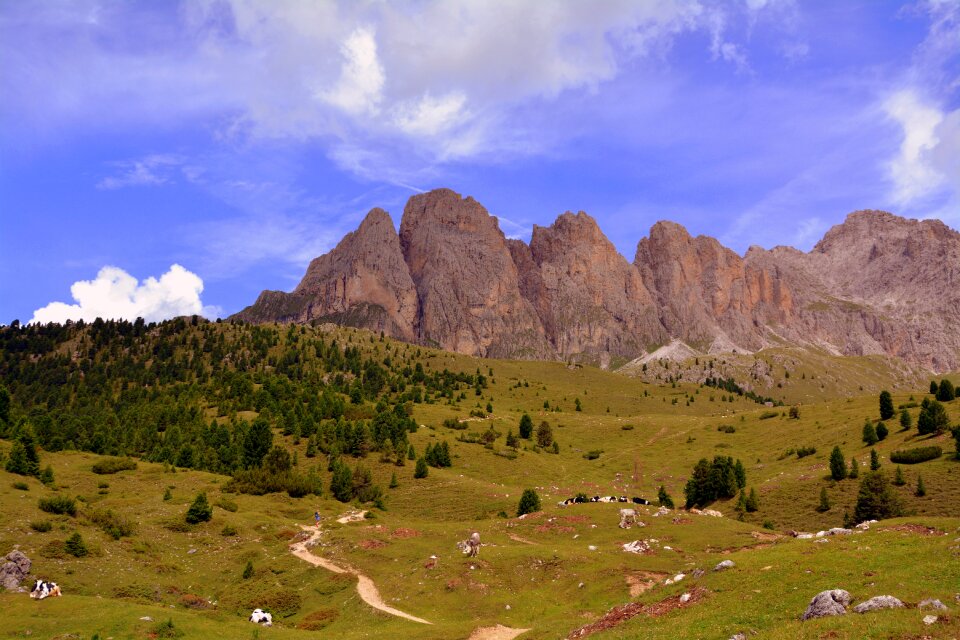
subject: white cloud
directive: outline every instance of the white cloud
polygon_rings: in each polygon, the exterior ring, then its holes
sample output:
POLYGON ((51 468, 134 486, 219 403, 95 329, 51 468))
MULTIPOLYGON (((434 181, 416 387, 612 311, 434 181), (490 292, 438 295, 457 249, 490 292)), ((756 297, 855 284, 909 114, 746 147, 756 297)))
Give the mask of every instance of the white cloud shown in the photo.
POLYGON ((344 59, 338 84, 331 90, 323 92, 320 97, 351 115, 376 115, 379 110, 385 78, 384 71, 377 54, 377 45, 373 31, 367 28, 358 28, 347 37, 340 50, 344 59))
POLYGON ((924 103, 913 90, 901 90, 889 97, 884 104, 885 113, 902 127, 903 136, 898 155, 888 163, 889 176, 893 183, 892 200, 903 207, 933 193, 943 185, 945 177, 931 161, 930 153, 941 143, 936 131, 944 119, 944 115, 937 107, 924 103))
POLYGON ((63 323, 68 320, 92 321, 97 318, 134 320, 139 316, 148 321, 158 321, 182 315, 202 315, 210 317, 217 315, 220 309, 203 306, 200 296, 203 290, 202 278, 175 263, 159 279, 150 277, 139 283, 136 278, 118 267, 108 266, 101 268, 94 280, 75 282, 71 287, 71 294, 76 304, 53 302, 35 311, 30 322, 43 324, 51 322, 63 323))
POLYGON ((115 175, 105 177, 97 183, 97 189, 112 190, 126 187, 145 186, 157 186, 170 182, 172 170, 183 161, 177 156, 166 154, 153 154, 140 159, 124 161, 113 163, 118 170, 115 175))
POLYGON ((395 119, 398 128, 406 134, 432 136, 442 132, 455 125, 465 117, 463 110, 466 98, 462 92, 452 92, 441 98, 435 98, 429 94, 424 95, 416 101, 399 105, 395 119))

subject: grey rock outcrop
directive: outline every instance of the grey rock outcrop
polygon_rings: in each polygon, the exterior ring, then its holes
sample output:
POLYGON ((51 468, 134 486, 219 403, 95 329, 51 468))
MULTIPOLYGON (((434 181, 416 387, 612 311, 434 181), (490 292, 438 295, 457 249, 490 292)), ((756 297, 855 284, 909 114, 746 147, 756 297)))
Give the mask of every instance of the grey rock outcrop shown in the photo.
POLYGON ((945 611, 949 610, 947 606, 942 603, 939 599, 923 599, 918 605, 918 609, 922 610, 927 609, 934 610, 945 611))
POLYGON ((888 595, 882 595, 873 597, 855 606, 852 611, 861 614, 882 609, 899 608, 904 608, 904 603, 895 597, 888 595))
POLYGON ((851 603, 852 599, 851 595, 847 591, 840 589, 835 589, 818 593, 811 601, 801 619, 805 620, 829 616, 842 615, 846 614, 846 607, 851 603))
POLYGON ((722 571, 731 568, 735 566, 734 562, 730 560, 723 560, 714 567, 713 571, 722 571))
POLYGON ((4 558, 5 562, 0 567, 0 584, 6 591, 22 591, 19 585, 29 574, 33 562, 24 554, 18 550, 14 550, 4 558))

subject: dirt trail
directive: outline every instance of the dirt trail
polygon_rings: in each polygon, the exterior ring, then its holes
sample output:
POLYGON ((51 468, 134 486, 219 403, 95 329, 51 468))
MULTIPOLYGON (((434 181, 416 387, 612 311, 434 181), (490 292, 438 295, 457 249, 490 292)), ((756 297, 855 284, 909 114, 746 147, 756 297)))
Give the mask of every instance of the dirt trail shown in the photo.
MULTIPOLYGON (((433 624, 427 620, 405 613, 386 604, 372 580, 349 566, 343 566, 309 552, 308 546, 319 538, 321 531, 312 527, 300 525, 304 531, 312 532, 310 538, 294 544, 290 546, 290 550, 293 555, 309 563, 323 568, 335 573, 356 575, 358 579, 357 591, 362 600, 372 607, 385 613, 423 624, 433 624)), ((484 640, 501 640, 501 636, 480 637, 484 640)))
POLYGON ((513 639, 529 630, 530 629, 519 629, 507 627, 499 624, 493 627, 480 627, 474 630, 467 640, 513 640, 513 639))

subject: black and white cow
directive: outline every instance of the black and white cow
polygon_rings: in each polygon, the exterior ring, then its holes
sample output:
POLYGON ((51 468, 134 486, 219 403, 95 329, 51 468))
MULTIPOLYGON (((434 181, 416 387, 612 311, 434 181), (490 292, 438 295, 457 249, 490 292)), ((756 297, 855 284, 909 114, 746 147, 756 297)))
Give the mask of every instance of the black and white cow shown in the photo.
POLYGON ((30 593, 30 598, 41 600, 50 596, 62 596, 61 590, 57 584, 53 582, 49 582, 37 579, 30 593))
POLYGON ((573 498, 569 498, 558 502, 558 506, 564 507, 569 505, 589 502, 592 503, 632 503, 640 505, 651 505, 650 501, 640 497, 616 496, 601 496, 585 497, 580 496, 573 498))
POLYGON ((258 608, 252 612, 249 621, 268 627, 272 626, 272 615, 258 608))

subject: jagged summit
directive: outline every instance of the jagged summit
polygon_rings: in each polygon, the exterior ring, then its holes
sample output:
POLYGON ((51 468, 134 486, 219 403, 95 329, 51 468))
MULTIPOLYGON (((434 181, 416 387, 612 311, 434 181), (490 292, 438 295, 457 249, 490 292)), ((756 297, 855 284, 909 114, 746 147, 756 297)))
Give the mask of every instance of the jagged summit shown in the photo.
POLYGON ((696 353, 736 350, 742 353, 786 343, 845 355, 884 354, 896 356, 938 372, 960 368, 960 234, 936 220, 912 221, 884 211, 858 210, 829 230, 809 253, 781 245, 769 250, 754 246, 742 257, 709 236, 694 236, 676 222, 658 221, 638 244, 633 264, 624 259, 587 212, 564 212, 549 226, 534 226, 530 243, 504 237, 497 220, 477 201, 444 188, 410 197, 397 232, 387 211, 375 209, 330 252, 313 260, 293 293, 267 291, 235 317, 252 322, 334 322, 384 331, 404 340, 480 356, 574 360, 613 365, 651 354, 664 345, 681 343, 696 353))

